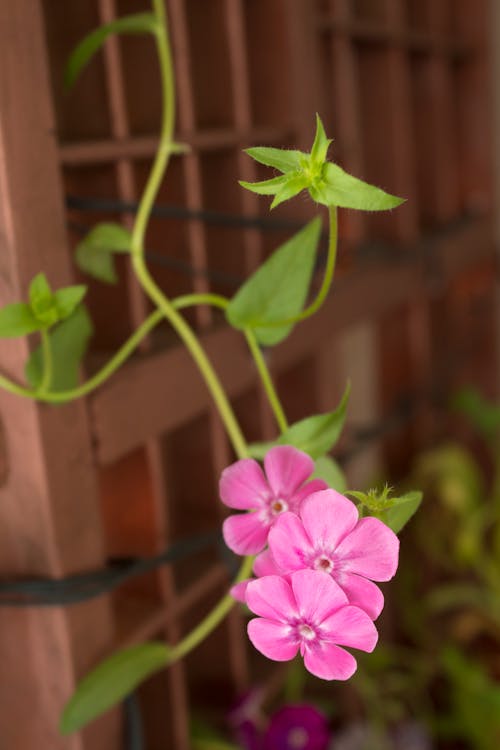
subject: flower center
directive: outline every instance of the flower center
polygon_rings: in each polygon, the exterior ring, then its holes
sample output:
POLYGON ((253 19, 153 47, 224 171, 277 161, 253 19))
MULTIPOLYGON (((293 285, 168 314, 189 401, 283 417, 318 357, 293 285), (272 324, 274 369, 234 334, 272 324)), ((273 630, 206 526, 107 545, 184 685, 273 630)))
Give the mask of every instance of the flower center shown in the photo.
POLYGON ((315 559, 314 564, 314 568, 317 570, 323 571, 327 573, 331 573, 334 567, 333 562, 330 558, 325 555, 321 555, 315 559))
POLYGON ((298 626, 298 632, 301 637, 306 640, 310 641, 316 639, 316 634, 314 629, 308 624, 303 623, 298 626))
POLYGON ((287 741, 288 739, 288 747, 294 750, 301 750, 307 746, 308 741, 309 737, 308 732, 304 728, 300 727, 294 727, 288 734, 287 741))
POLYGON ((278 515, 288 510, 288 505, 285 500, 281 498, 277 498, 272 501, 270 508, 273 515, 278 515))

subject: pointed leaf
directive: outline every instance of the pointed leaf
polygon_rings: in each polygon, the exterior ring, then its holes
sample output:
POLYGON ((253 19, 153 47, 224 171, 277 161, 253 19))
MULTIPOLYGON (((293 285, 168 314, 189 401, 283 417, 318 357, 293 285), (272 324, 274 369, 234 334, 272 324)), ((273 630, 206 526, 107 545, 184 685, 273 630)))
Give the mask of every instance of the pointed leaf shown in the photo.
POLYGON ((303 155, 301 151, 263 147, 254 147, 245 150, 246 153, 258 162, 267 166, 275 168, 284 173, 292 171, 296 171, 301 167, 300 160, 303 155))
POLYGON ((299 174, 295 175, 291 174, 287 176, 287 180, 276 194, 274 199, 271 204, 270 208, 272 209, 284 202, 295 196, 307 187, 308 182, 304 175, 299 174))
POLYGON ((323 456, 316 459, 313 478, 323 479, 329 486, 341 494, 345 494, 347 487, 346 476, 336 461, 329 456, 323 456))
POLYGON ((394 504, 388 509, 379 514, 379 518, 385 522, 397 535, 407 523, 416 512, 421 504, 423 496, 422 492, 416 491, 411 491, 398 498, 393 498, 394 504))
POLYGON ((169 650, 166 645, 159 643, 148 643, 133 646, 114 654, 98 666, 80 682, 74 694, 64 709, 60 724, 60 731, 65 735, 78 730, 119 702, 149 676, 166 667, 168 662, 169 650))
POLYGON ((329 146, 332 142, 332 140, 327 138, 322 122, 318 114, 316 114, 316 132, 314 142, 310 154, 311 160, 316 164, 322 164, 325 162, 329 146))
POLYGON ((39 273, 32 279, 29 289, 30 306, 34 316, 41 324, 40 328, 47 328, 54 324, 58 321, 59 317, 54 295, 44 273, 39 273))
POLYGON ((31 306, 35 313, 39 308, 43 310, 46 306, 52 302, 52 291, 44 273, 39 273, 31 281, 29 289, 29 298, 31 306))
POLYGON ((325 175, 323 181, 317 186, 311 188, 310 192, 313 199, 322 204, 329 206, 335 206, 370 211, 388 210, 401 205, 405 199, 392 195, 349 174, 336 164, 328 163, 325 168, 325 175))
POLYGON ((0 338, 8 338, 19 337, 40 330, 43 326, 40 322, 34 315, 29 305, 24 303, 11 303, 0 310, 0 338))
POLYGON ((156 33, 157 21, 154 13, 139 13, 117 19, 96 29, 83 39, 74 50, 70 57, 65 70, 64 83, 66 89, 70 89, 82 70, 110 35, 115 33, 140 34, 149 32, 156 33))
POLYGON ((258 194, 265 195, 275 195, 287 181, 287 176, 282 175, 268 180, 252 183, 244 181, 239 181, 239 184, 246 189, 258 194))
POLYGON ((313 270, 321 227, 321 222, 317 217, 278 249, 271 256, 247 281, 239 290, 228 306, 226 313, 229 323, 238 329, 250 328, 254 330, 258 341, 264 345, 273 345, 284 339, 293 328, 293 324, 274 327, 262 327, 262 324, 278 322, 298 314, 303 308, 313 270))
POLYGON ((279 442, 292 445, 309 454, 312 458, 317 459, 329 452, 338 439, 345 421, 347 405, 350 391, 350 384, 348 383, 339 405, 333 412, 311 416, 295 423, 280 437, 279 442))
POLYGON ((74 311, 86 294, 87 287, 83 285, 76 285, 59 289, 54 293, 55 303, 60 321, 69 317, 74 311))
MULTIPOLYGON (((77 386, 78 382, 79 367, 86 351, 87 345, 93 330, 90 318, 83 304, 76 309, 74 313, 49 332, 49 339, 53 364, 53 375, 51 385, 51 391, 59 391, 71 389, 77 386)), ((43 363, 41 347, 39 347, 31 353, 25 368, 25 376, 32 387, 37 388, 42 381, 43 363)))
POLYGON ((131 234, 126 228, 118 224, 110 223, 100 223, 77 245, 75 256, 76 263, 80 269, 97 279, 109 283, 115 283, 117 279, 112 256, 113 253, 126 253, 130 251, 131 239, 131 234))

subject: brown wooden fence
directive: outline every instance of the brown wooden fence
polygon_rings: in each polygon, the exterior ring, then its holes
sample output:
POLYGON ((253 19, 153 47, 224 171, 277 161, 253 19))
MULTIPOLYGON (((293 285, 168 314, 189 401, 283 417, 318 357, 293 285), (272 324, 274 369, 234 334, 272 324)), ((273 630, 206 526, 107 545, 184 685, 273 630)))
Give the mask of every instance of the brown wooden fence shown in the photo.
MULTIPOLYGON (((331 154, 348 170, 408 199, 406 206, 389 215, 372 217, 342 211, 340 272, 333 294, 318 318, 307 322, 269 356, 291 420, 335 405, 348 370, 354 383, 351 414, 358 423, 388 414, 410 396, 414 408, 384 441, 382 453, 392 476, 403 473, 413 450, 445 428, 434 401, 468 379, 494 391, 493 267, 486 0, 168 0, 179 98, 177 139, 192 144, 191 153, 175 157, 158 199, 159 206, 189 209, 190 217, 153 218, 147 240, 151 267, 161 286, 170 293, 211 290, 228 294, 287 233, 257 223, 241 226, 241 218, 267 218, 267 202, 237 188, 236 179, 254 179, 260 172, 241 151, 248 145, 310 146, 317 110, 335 138, 331 154)), ((218 474, 233 458, 221 426, 191 361, 167 329, 159 329, 115 378, 83 402, 55 408, 40 406, 1 393, 0 557, 7 576, 58 576, 101 567, 114 555, 151 555, 181 536, 216 527, 222 517, 216 489, 218 474)), ((156 146, 160 103, 155 52, 150 40, 136 37, 110 41, 69 96, 62 93, 62 67, 76 41, 98 24, 145 7, 142 0, 15 1, 0 4, 0 303, 22 298, 32 277, 43 268, 55 286, 77 278, 70 250, 85 228, 105 219, 132 221, 128 207, 137 200, 156 146)), ((0 746, 6 750, 110 750, 125 747, 119 711, 105 717, 77 737, 60 739, 56 719, 79 677, 114 648, 152 638, 178 639, 227 587, 227 571, 214 551, 146 576, 108 596, 66 608, 0 609, 0 653, 3 670, 0 707, 0 746)), ((248 652, 240 615, 236 610, 195 654, 148 683, 141 692, 148 750, 188 748, 187 708, 201 704, 221 709, 249 683, 248 652)), ((190 315, 225 384, 249 439, 273 437, 274 426, 242 339, 206 308, 190 315)), ((147 314, 148 305, 123 262, 120 286, 109 288, 90 281, 90 307, 97 331, 85 371, 90 374, 147 314)), ((1 341, 1 369, 21 379, 30 341, 1 341)), ((374 468, 372 446, 346 465, 353 482, 361 482, 374 468)), ((300 202, 276 210, 276 218, 291 222, 308 218, 314 207, 300 202)))

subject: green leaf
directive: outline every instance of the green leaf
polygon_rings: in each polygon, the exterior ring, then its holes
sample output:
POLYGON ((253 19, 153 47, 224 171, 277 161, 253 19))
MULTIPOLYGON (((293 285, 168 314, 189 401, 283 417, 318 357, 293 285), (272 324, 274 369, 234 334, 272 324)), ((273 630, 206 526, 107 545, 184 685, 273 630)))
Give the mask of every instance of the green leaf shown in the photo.
POLYGON ((75 259, 79 268, 90 275, 102 281, 109 283, 116 283, 117 278, 112 256, 113 253, 126 253, 130 251, 131 239, 131 234, 126 228, 118 224, 110 223, 100 223, 77 245, 75 259))
POLYGON ((39 320, 35 317, 29 305, 24 303, 11 303, 0 310, 0 338, 8 338, 19 337, 39 330, 43 327, 39 320))
POLYGON ((314 200, 327 206, 335 206, 370 211, 388 210, 401 205, 405 199, 389 194, 379 188, 369 184, 347 173, 337 164, 327 163, 325 167, 323 180, 317 185, 310 188, 310 193, 314 200))
POLYGON ((87 287, 83 285, 76 285, 59 289, 54 294, 55 304, 57 309, 59 320, 63 320, 69 317, 80 303, 86 294, 87 287))
POLYGON ((411 491, 402 496, 394 499, 394 503, 391 507, 379 514, 379 518, 383 521, 397 534, 401 531, 418 509, 422 501, 423 495, 421 491, 411 491))
POLYGON ((298 314, 304 306, 313 270, 321 227, 320 219, 316 218, 274 252, 272 256, 251 276, 239 290, 228 306, 226 313, 229 323, 238 329, 250 328, 254 330, 259 343, 270 346, 282 341, 292 330, 293 324, 274 327, 262 327, 262 324, 277 323, 298 314))
POLYGON ((29 298, 31 307, 36 314, 38 308, 44 310, 48 304, 52 303, 53 297, 51 288, 44 273, 39 273, 31 281, 29 289, 29 298))
POLYGON ((346 476, 336 461, 329 456, 320 456, 315 463, 315 471, 313 475, 313 478, 323 479, 329 486, 341 494, 345 494, 347 487, 346 476))
POLYGON ((280 444, 279 439, 274 441, 260 442, 252 443, 248 445, 248 452, 249 456, 257 460, 262 461, 269 450, 273 447, 280 444))
MULTIPOLYGON (((83 304, 76 311, 48 333, 53 364, 53 373, 51 385, 51 391, 61 391, 71 389, 77 386, 78 382, 79 367, 84 355, 93 330, 90 318, 83 304)), ((33 388, 37 388, 42 381, 43 365, 42 351, 40 346, 31 353, 25 368, 26 378, 33 388)))
POLYGON ((60 730, 64 736, 78 730, 119 702, 130 693, 149 676, 167 666, 170 651, 166 645, 159 643, 148 643, 133 646, 114 654, 103 662, 82 680, 64 710, 60 724, 60 730))
POLYGON ((291 150, 263 147, 254 147, 245 150, 246 153, 258 162, 267 166, 275 168, 284 173, 292 171, 296 171, 300 168, 302 152, 295 150, 291 150))
POLYGON ((82 70, 110 35, 116 33, 134 34, 155 33, 158 27, 158 23, 153 13, 139 13, 117 19, 96 29, 84 38, 73 51, 66 66, 64 77, 64 84, 66 89, 71 88, 82 70))
POLYGON ((347 405, 350 391, 350 384, 348 383, 339 405, 333 412, 308 417, 292 425, 281 437, 279 442, 292 445, 309 454, 312 458, 317 459, 329 452, 338 439, 345 421, 347 405))
POLYGON ((464 388, 454 395, 451 406, 461 412, 470 419, 475 428, 487 438, 493 438, 500 428, 500 407, 497 405, 486 400, 478 391, 473 388, 464 388))
POLYGON ((274 195, 287 183, 287 175, 281 175, 268 180, 252 183, 244 181, 239 181, 239 184, 246 189, 258 194, 265 195, 274 195))
POLYGON ((44 273, 39 273, 32 279, 29 289, 30 306, 33 314, 41 324, 40 328, 47 328, 57 322, 59 318, 54 296, 44 273))
POLYGON ((270 208, 271 210, 282 203, 294 197, 307 187, 307 180, 304 175, 299 174, 295 175, 291 174, 283 185, 276 194, 274 199, 271 204, 270 208))
POLYGON ((325 162, 329 146, 332 142, 332 139, 327 138, 322 122, 318 114, 316 114, 316 132, 314 142, 310 154, 310 158, 315 165, 322 164, 325 162))

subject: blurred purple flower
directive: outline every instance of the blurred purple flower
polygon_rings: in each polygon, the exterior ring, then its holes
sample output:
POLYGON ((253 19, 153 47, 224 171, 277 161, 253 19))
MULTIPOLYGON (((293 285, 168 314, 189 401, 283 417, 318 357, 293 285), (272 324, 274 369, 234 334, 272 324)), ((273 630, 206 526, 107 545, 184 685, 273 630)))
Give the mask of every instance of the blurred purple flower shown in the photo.
POLYGON ((276 712, 272 717, 263 739, 263 750, 326 750, 330 738, 327 719, 322 713, 312 706, 305 705, 286 706, 276 712))

